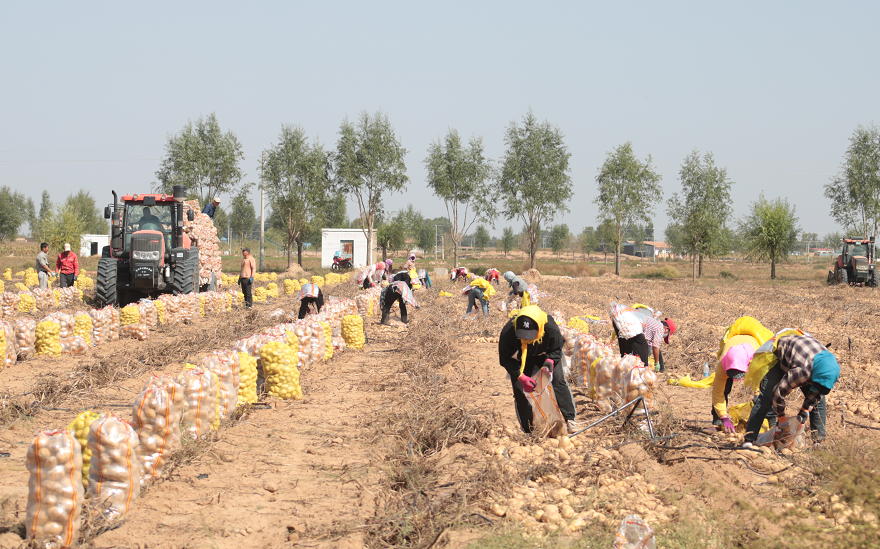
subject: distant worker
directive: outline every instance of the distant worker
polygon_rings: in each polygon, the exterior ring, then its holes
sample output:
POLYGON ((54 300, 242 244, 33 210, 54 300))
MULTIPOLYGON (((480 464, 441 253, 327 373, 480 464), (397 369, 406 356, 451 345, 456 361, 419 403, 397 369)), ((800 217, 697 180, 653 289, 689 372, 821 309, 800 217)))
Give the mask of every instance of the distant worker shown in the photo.
POLYGON ((162 231, 162 225, 161 221, 157 216, 153 215, 149 207, 144 207, 142 211, 142 215, 138 225, 138 230, 149 230, 162 231))
POLYGON ((826 396, 832 390, 840 375, 840 367, 835 356, 813 337, 799 331, 799 335, 780 335, 775 340, 775 350, 771 353, 756 353, 752 360, 758 360, 759 354, 772 355, 777 361, 767 372, 760 383, 760 391, 755 400, 746 428, 744 447, 750 447, 757 439, 759 431, 765 417, 772 409, 777 418, 776 426, 781 429, 788 429, 785 400, 794 389, 801 388, 804 398, 796 420, 803 424, 809 419, 813 440, 817 443, 824 442, 826 435, 826 396))
POLYGON ((509 296, 522 298, 521 306, 525 307, 532 304, 528 283, 521 278, 516 276, 512 271, 508 271, 503 274, 503 278, 508 282, 510 289, 509 296))
POLYGON ((463 267, 458 267, 453 271, 451 275, 451 279, 453 283, 459 282, 466 282, 469 277, 469 272, 467 268, 463 267))
POLYGON ((500 333, 498 347, 500 364, 509 373, 513 391, 517 418, 524 433, 530 433, 532 429, 532 407, 525 393, 532 393, 536 387, 536 379, 542 367, 546 366, 552 373, 552 386, 558 407, 567 423, 568 430, 573 431, 576 427, 575 423, 576 411, 572 394, 564 376, 562 362, 564 339, 554 319, 536 306, 528 306, 520 309, 519 313, 507 322, 500 333))
POLYGON ((202 213, 207 215, 213 220, 215 216, 218 207, 220 203, 220 199, 215 197, 212 202, 206 205, 203 210, 202 213))
POLYGON ((496 292, 494 287, 490 284, 488 280, 479 277, 471 280, 469 286, 462 292, 468 296, 468 305, 466 314, 470 314, 472 310, 475 306, 480 307, 485 316, 489 316, 489 300, 496 292))
POLYGON ((485 277, 489 282, 497 286, 500 282, 500 273, 496 268, 487 269, 485 277))
POLYGON ((48 252, 49 244, 44 242, 40 244, 40 251, 37 256, 36 261, 36 268, 38 275, 40 289, 48 289, 49 285, 49 277, 54 276, 49 267, 48 260, 48 252))
POLYGON ((752 317, 745 316, 736 320, 726 331, 720 343, 717 355, 718 362, 715 371, 715 375, 712 388, 712 417, 714 426, 720 427, 727 433, 736 433, 736 427, 728 413, 728 397, 735 382, 743 379, 749 370, 749 365, 756 351, 760 346, 774 337, 773 333, 752 317))
POLYGON ((652 338, 654 334, 652 331, 649 335, 649 329, 645 328, 646 340, 651 348, 651 352, 656 371, 661 372, 665 372, 665 365, 660 344, 670 344, 669 337, 676 332, 677 327, 674 321, 670 318, 666 318, 660 322, 659 318, 660 312, 656 312, 651 308, 641 304, 637 304, 632 307, 647 323, 648 319, 653 319, 659 321, 663 327, 662 334, 663 332, 662 341, 658 343, 652 338))
POLYGON ((250 309, 253 305, 253 296, 252 296, 254 276, 256 272, 256 264, 255 260, 250 254, 250 249, 246 247, 242 249, 242 261, 239 281, 244 297, 245 306, 250 309))
POLYGON ((392 277, 393 260, 389 259, 385 259, 385 268, 382 279, 385 280, 390 281, 391 275, 392 277))
MULTIPOLYGON (((640 321, 639 333, 627 339, 622 337, 616 320, 612 314, 612 325, 618 341, 619 350, 621 355, 632 354, 639 356, 645 367, 649 366, 649 358, 653 357, 654 364, 662 366, 659 371, 665 371, 665 365, 661 365, 660 358, 661 347, 664 342, 669 343, 669 337, 675 330, 675 323, 669 319, 662 321, 655 319, 647 309, 635 310, 636 318, 640 321)), ((633 314, 633 310, 629 309, 629 314, 633 314)))
POLYGON ((359 272, 355 279, 356 283, 364 289, 369 289, 375 286, 381 279, 387 265, 383 262, 379 262, 368 266, 359 272))
POLYGON ((310 305, 313 305, 314 313, 320 313, 321 310, 324 304, 324 298, 321 290, 316 284, 308 283, 302 286, 300 294, 301 303, 297 319, 303 319, 309 313, 310 305))
POLYGON ((405 273, 398 280, 392 281, 387 287, 383 289, 380 298, 380 306, 382 313, 381 320, 381 324, 388 325, 389 323, 390 310, 395 301, 399 304, 401 321, 408 324, 408 316, 407 303, 419 309, 419 307, 412 292, 409 276, 405 273))
POLYGON ((426 269, 418 269, 417 273, 423 287, 427 289, 432 288, 432 283, 429 275, 426 269))
POLYGON ((69 243, 65 243, 63 247, 63 252, 58 257, 56 263, 56 275, 60 274, 60 287, 64 288, 73 286, 78 277, 79 269, 78 260, 76 254, 71 251, 71 247, 69 243))

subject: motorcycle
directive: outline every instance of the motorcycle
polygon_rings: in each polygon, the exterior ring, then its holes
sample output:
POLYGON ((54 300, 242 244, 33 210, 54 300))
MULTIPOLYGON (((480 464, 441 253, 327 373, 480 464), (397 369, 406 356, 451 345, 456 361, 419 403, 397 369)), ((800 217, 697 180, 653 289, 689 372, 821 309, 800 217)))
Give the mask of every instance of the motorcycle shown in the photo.
POLYGON ((332 270, 336 270, 351 269, 353 266, 351 258, 333 257, 333 263, 331 267, 332 270))

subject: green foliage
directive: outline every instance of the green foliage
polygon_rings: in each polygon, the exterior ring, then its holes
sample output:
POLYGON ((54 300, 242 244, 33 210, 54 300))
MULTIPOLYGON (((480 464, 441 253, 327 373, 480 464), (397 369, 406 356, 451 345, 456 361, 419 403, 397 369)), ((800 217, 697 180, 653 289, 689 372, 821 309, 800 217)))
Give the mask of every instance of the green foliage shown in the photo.
POLYGON ((609 220, 605 220, 600 222, 596 230, 597 247, 601 250, 607 263, 607 255, 612 249, 617 238, 617 228, 614 222, 609 220))
POLYGON ((867 127, 859 125, 853 133, 840 170, 825 187, 825 197, 831 201, 831 212, 836 221, 854 236, 865 236, 876 235, 880 224, 880 127, 873 124, 867 127))
POLYGON ((724 270, 721 270, 719 274, 720 278, 736 280, 738 277, 734 274, 728 271, 724 270))
POLYGON ((825 248, 829 248, 833 250, 840 250, 842 246, 842 239, 846 236, 840 232, 830 232, 832 233, 827 233, 821 242, 821 246, 825 248))
POLYGON ((789 204, 787 199, 778 198, 767 201, 762 192, 757 201, 752 204, 750 214, 740 221, 740 232, 745 244, 747 256, 753 260, 764 261, 769 260, 771 264, 771 279, 776 279, 776 262, 787 261, 788 253, 797 248, 797 235, 800 231, 795 213, 795 206, 789 204))
POLYGON ((109 225, 108 221, 104 219, 102 208, 98 207, 94 198, 87 190, 81 189, 76 193, 68 196, 63 207, 74 211, 82 220, 85 227, 84 234, 109 234, 109 225))
POLYGON ((582 252, 586 259, 586 256, 594 251, 599 247, 598 234, 596 230, 591 226, 586 226, 578 237, 578 243, 582 252))
POLYGON ((234 235, 237 235, 241 242, 250 237, 253 228, 256 220, 256 216, 254 204, 249 198, 245 189, 241 189, 237 195, 231 201, 230 225, 234 235))
POLYGON ((679 172, 682 189, 681 195, 674 193, 667 203, 668 207, 667 211, 675 232, 676 248, 691 254, 692 260, 692 279, 697 280, 697 255, 711 257, 724 251, 725 235, 724 230, 731 211, 730 205, 731 201, 730 191, 732 183, 728 178, 726 168, 716 166, 711 152, 705 154, 701 160, 699 151, 694 150, 685 159, 679 172))
POLYGON ((284 231, 288 262, 290 265, 292 248, 297 244, 298 263, 302 265, 302 244, 311 222, 323 212, 328 203, 331 180, 330 175, 330 155, 317 140, 310 146, 303 127, 292 125, 283 125, 277 144, 271 147, 267 152, 263 175, 263 185, 268 195, 273 210, 276 227, 284 231))
POLYGON ((41 216, 33 235, 37 241, 49 243, 50 252, 61 251, 65 243, 69 243, 73 251, 78 254, 81 246, 81 236, 86 233, 86 220, 76 210, 62 206, 51 209, 41 216))
POLYGON ((553 226, 550 236, 550 242, 552 251, 558 255, 565 249, 570 233, 567 224, 562 224, 553 226))
POLYGON ((218 208, 215 213, 213 220, 213 224, 217 232, 219 238, 222 238, 226 233, 228 229, 228 223, 229 217, 225 211, 225 210, 218 208))
POLYGON ((475 247, 483 251, 489 244, 491 238, 489 233, 487 229, 484 225, 478 225, 475 234, 475 247))
POLYGON ((24 222, 28 220, 29 207, 33 210, 33 203, 28 201, 22 193, 15 191, 4 185, 0 189, 0 241, 7 240, 13 240, 17 237, 19 229, 24 222))
POLYGON ((387 222, 382 222, 377 229, 376 234, 376 238, 377 246, 383 251, 383 260, 387 259, 387 255, 389 251, 396 251, 405 247, 406 241, 406 224, 404 215, 398 215, 387 222))
POLYGON ((492 173, 491 163, 484 157, 482 138, 474 136, 469 140, 468 147, 464 147, 456 129, 450 129, 442 142, 438 139, 430 144, 425 162, 428 186, 433 190, 434 195, 444 201, 450 226, 450 235, 454 248, 454 267, 458 267, 458 249, 461 241, 476 220, 480 220, 492 222, 496 214, 497 193, 494 187, 486 184, 492 173))
POLYGON ((681 275, 672 265, 666 265, 666 266, 648 269, 634 273, 629 277, 633 278, 656 279, 672 279, 677 278, 681 275))
POLYGON ((503 215, 508 219, 517 218, 525 224, 529 241, 530 267, 537 268, 536 252, 541 223, 552 221, 557 213, 569 211, 567 204, 572 195, 572 182, 568 174, 570 154, 564 142, 561 130, 547 122, 539 123, 531 110, 523 118, 522 127, 513 120, 505 132, 505 151, 499 181, 499 185, 504 206, 503 215))
POLYGON ((506 258, 509 252, 513 250, 516 245, 516 235, 511 227, 505 227, 502 232, 501 245, 503 251, 506 258))
POLYGON ((596 178, 599 194, 593 201, 600 207, 600 220, 613 223, 615 229, 612 241, 615 247, 615 274, 620 275, 619 264, 620 249, 623 238, 630 226, 639 221, 649 222, 653 211, 653 205, 662 199, 662 189, 659 184, 661 177, 655 170, 650 154, 643 163, 635 157, 631 142, 626 142, 608 154, 596 178))
MULTIPOLYGON (((396 136, 387 116, 378 111, 372 116, 363 110, 356 124, 350 122, 346 116, 341 125, 337 144, 335 180, 336 190, 354 196, 358 205, 362 229, 369 243, 373 238, 375 218, 381 211, 383 194, 403 191, 408 183, 404 159, 407 153, 396 136)), ((368 247, 367 263, 372 262, 372 247, 368 247)))
POLYGON ((187 185, 189 193, 198 197, 201 204, 209 197, 232 193, 239 184, 243 175, 240 164, 244 157, 242 146, 234 132, 230 130, 223 134, 214 112, 204 118, 200 116, 194 124, 190 119, 178 134, 169 136, 165 148, 167 153, 155 175, 159 181, 153 185, 156 192, 171 193, 173 185, 187 185))

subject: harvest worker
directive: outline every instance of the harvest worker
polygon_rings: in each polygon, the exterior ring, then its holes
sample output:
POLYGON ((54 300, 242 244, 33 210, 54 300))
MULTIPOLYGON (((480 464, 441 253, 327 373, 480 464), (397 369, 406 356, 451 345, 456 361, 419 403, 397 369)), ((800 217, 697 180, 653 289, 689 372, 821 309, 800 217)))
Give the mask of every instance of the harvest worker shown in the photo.
POLYGON ((216 210, 220 203, 220 199, 215 197, 211 203, 206 204, 202 212, 202 213, 207 215, 213 220, 215 216, 216 210))
POLYGON ((489 282, 498 285, 500 282, 500 273, 496 268, 487 269, 485 277, 489 282))
MULTIPOLYGON (((644 305, 637 304, 632 307, 643 320, 645 338, 651 349, 651 354, 655 365, 657 365, 657 371, 661 372, 665 372, 665 364, 663 358, 661 347, 661 343, 670 344, 670 335, 674 334, 677 328, 675 323, 671 318, 666 318, 661 321, 656 317, 653 309, 644 305), (658 321, 661 326, 657 326, 658 321)), ((657 311, 656 315, 662 314, 657 311)))
POLYGON ((49 277, 53 274, 49 268, 47 251, 48 253, 49 244, 44 242, 40 244, 40 251, 37 256, 36 261, 36 269, 38 273, 39 285, 41 289, 48 289, 49 285, 49 277))
POLYGON ((380 262, 373 265, 370 265, 358 273, 355 279, 357 284, 362 286, 365 290, 373 287, 380 279, 385 270, 386 266, 385 262, 380 262))
POLYGON ((420 279, 421 283, 424 288, 428 289, 432 288, 432 283, 429 275, 426 269, 419 269, 417 274, 419 279, 420 279))
POLYGON ((759 321, 751 317, 745 316, 736 320, 726 331, 721 340, 717 354, 718 362, 712 388, 712 416, 714 425, 720 427, 727 433, 735 433, 736 427, 728 413, 728 397, 732 389, 734 382, 742 380, 745 376, 749 369, 749 365, 757 349, 763 344, 774 337, 774 333, 762 326, 759 321))
POLYGON ((138 224, 138 230, 156 230, 158 231, 162 229, 161 220, 156 216, 152 214, 149 207, 144 207, 142 211, 142 216, 138 224))
POLYGON ((244 296, 245 306, 251 308, 253 304, 253 298, 252 294, 254 277, 256 270, 256 264, 255 260, 250 254, 250 249, 246 246, 242 251, 243 260, 241 266, 239 281, 244 296))
POLYGON ((460 281, 465 282, 468 278, 468 272, 467 268, 463 267, 458 267, 452 272, 451 279, 453 283, 460 281))
POLYGON ((60 274, 60 287, 63 288, 73 286, 73 283, 77 280, 79 272, 79 267, 76 254, 71 251, 71 247, 69 243, 65 243, 63 247, 63 252, 58 257, 56 263, 56 274, 60 274))
POLYGON ((521 308, 518 313, 507 322, 500 333, 498 346, 500 365, 506 369, 511 379, 517 417, 524 432, 530 434, 532 427, 532 407, 525 393, 534 392, 536 385, 535 377, 545 365, 552 373, 552 385, 557 404, 569 430, 574 431, 576 413, 573 397, 564 376, 562 362, 562 354, 564 339, 554 319, 537 306, 533 305, 521 308))
POLYGON ((316 284, 308 283, 302 286, 300 293, 301 304, 298 314, 298 319, 303 319, 309 311, 309 305, 314 304, 315 313, 320 313, 320 312, 324 304, 324 298, 321 290, 316 284))
POLYGON ((809 418, 814 442, 821 442, 825 440, 826 406, 825 397, 833 388, 840 375, 840 368, 835 356, 816 339, 799 331, 791 336, 790 331, 777 336, 775 341, 768 342, 766 347, 775 346, 773 353, 763 353, 763 345, 752 360, 758 360, 760 355, 772 354, 776 361, 760 382, 760 391, 756 398, 747 424, 744 447, 750 447, 757 439, 758 433, 765 417, 772 408, 777 418, 777 427, 785 430, 788 426, 785 399, 795 388, 800 388, 805 398, 796 419, 802 424, 809 418))
POLYGON ((503 278, 508 282, 510 289, 509 296, 518 296, 522 298, 522 306, 527 306, 531 304, 531 298, 527 282, 521 278, 516 276, 512 271, 508 271, 503 274, 503 278))
POLYGON ((495 288, 490 284, 488 280, 479 277, 473 279, 468 286, 464 289, 462 293, 468 296, 468 305, 466 313, 470 314, 478 301, 484 315, 489 316, 489 300, 495 293, 495 288))
POLYGON ((390 310, 394 302, 398 302, 400 309, 402 323, 408 323, 408 317, 406 303, 410 304, 418 309, 419 306, 414 297, 411 288, 411 282, 407 273, 403 273, 398 275, 401 279, 393 281, 387 287, 383 289, 380 295, 380 306, 382 313, 381 324, 388 325, 390 310))

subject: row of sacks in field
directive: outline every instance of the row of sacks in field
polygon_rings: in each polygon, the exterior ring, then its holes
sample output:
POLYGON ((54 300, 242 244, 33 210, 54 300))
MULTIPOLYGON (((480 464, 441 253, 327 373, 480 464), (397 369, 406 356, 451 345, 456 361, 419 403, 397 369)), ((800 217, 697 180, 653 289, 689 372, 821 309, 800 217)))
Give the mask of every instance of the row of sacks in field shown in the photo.
MULTIPOLYGON (((594 317, 585 316, 571 318, 566 326, 564 315, 557 310, 550 314, 558 324, 565 341, 563 351, 568 367, 566 375, 572 372, 576 375, 577 383, 596 404, 603 413, 608 413, 640 396, 644 397, 649 410, 653 410, 654 403, 653 394, 656 383, 656 374, 635 355, 620 355, 610 343, 601 341, 593 334, 589 333, 589 325, 603 322, 594 317)), ((638 406, 635 413, 640 414, 644 413, 644 409, 638 406)))
POLYGON ((229 311, 236 298, 229 293, 209 292, 208 293, 173 296, 166 293, 155 300, 143 299, 137 303, 128 305, 120 310, 110 306, 100 309, 90 309, 71 314, 59 311, 51 312, 38 321, 31 318, 21 318, 12 322, 0 321, 0 356, 4 356, 4 366, 10 367, 18 360, 26 360, 34 356, 45 355, 55 357, 65 354, 83 354, 91 347, 122 338, 147 339, 151 330, 161 325, 172 325, 192 321, 197 318, 229 311))
MULTIPOLYGON (((14 284, 19 290, 23 285, 25 288, 39 286, 39 278, 36 269, 30 267, 23 271, 19 271, 13 275, 9 267, 5 270, 0 281, 0 293, 5 292, 5 285, 4 281, 12 281, 13 277, 23 279, 23 284, 19 283, 14 284)), ((88 289, 94 287, 94 279, 90 278, 82 271, 74 283, 74 287, 81 289, 88 289)), ((58 284, 58 278, 54 277, 49 280, 50 287, 54 283, 58 284)))
POLYGON ((253 336, 235 342, 230 350, 213 351, 196 365, 186 364, 178 376, 154 375, 133 402, 130 422, 111 413, 81 412, 65 430, 40 431, 28 451, 29 491, 26 512, 27 537, 49 545, 69 546, 78 540, 82 504, 93 518, 118 519, 130 511, 139 496, 142 486, 160 476, 172 453, 180 447, 183 436, 196 439, 217 430, 221 420, 229 419, 238 406, 258 402, 258 378, 262 378, 266 394, 283 399, 301 399, 300 371, 332 358, 334 351, 332 339, 333 326, 338 322, 347 348, 360 348, 363 344, 363 322, 352 300, 330 302, 321 313, 295 322, 279 324, 253 336))
POLYGON ((64 308, 73 306, 75 302, 82 301, 83 291, 76 287, 42 289, 38 288, 29 289, 23 283, 16 283, 17 292, 6 291, 0 294, 0 319, 5 320, 11 319, 22 313, 29 313, 35 311, 43 311, 56 308, 64 308))

